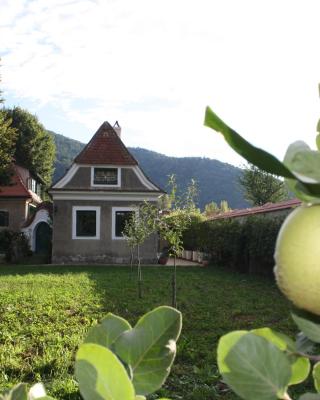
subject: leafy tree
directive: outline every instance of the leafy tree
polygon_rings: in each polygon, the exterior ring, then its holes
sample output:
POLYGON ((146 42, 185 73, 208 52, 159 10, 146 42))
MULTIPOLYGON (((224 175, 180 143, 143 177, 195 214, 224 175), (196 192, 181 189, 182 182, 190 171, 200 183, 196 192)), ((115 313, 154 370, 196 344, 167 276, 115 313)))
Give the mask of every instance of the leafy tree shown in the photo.
POLYGON ((245 198, 255 206, 260 206, 265 204, 269 202, 273 203, 288 199, 288 192, 283 181, 279 180, 276 176, 270 173, 266 172, 255 166, 251 164, 247 164, 249 165, 243 170, 243 175, 239 177, 239 181, 245 192, 245 198))
POLYGON ((0 112, 0 185, 6 185, 10 184, 12 173, 11 167, 15 149, 16 138, 17 134, 15 129, 11 127, 11 121, 1 109, 0 112))
POLYGON ((17 139, 14 157, 16 162, 31 170, 32 172, 41 176, 47 186, 49 186, 51 182, 53 170, 53 163, 55 156, 55 146, 52 138, 45 129, 36 116, 21 108, 17 107, 11 109, 6 109, 4 110, 6 117, 12 120, 11 126, 17 130, 17 139))
POLYGON ((132 270, 133 262, 133 253, 135 248, 137 248, 138 290, 138 294, 139 298, 142 298, 142 273, 141 266, 140 247, 151 234, 156 231, 155 224, 158 213, 158 208, 150 203, 145 202, 138 208, 137 212, 133 212, 129 220, 126 222, 123 234, 131 251, 131 260, 130 262, 132 270))
POLYGON ((169 254, 174 257, 174 262, 172 278, 172 306, 177 307, 176 270, 177 272, 176 263, 176 259, 183 249, 183 234, 190 224, 191 220, 191 213, 200 212, 196 207, 195 200, 197 193, 197 189, 195 181, 191 179, 191 183, 187 188, 186 193, 179 196, 175 176, 171 175, 169 178, 169 185, 171 189, 168 196, 172 208, 171 212, 162 214, 156 223, 157 229, 160 235, 169 245, 169 254))
MULTIPOLYGON (((10 184, 10 179, 12 175, 11 166, 14 153, 16 138, 16 133, 15 129, 11 127, 11 119, 7 117, 4 111, 0 109, 0 185, 6 185, 10 184)), ((4 101, 2 97, 2 92, 0 89, 0 103, 1 105, 4 101)), ((0 81, 1 83, 1 76, 0 81)))
POLYGON ((227 201, 226 200, 222 200, 220 203, 220 207, 216 202, 213 201, 205 205, 205 209, 204 213, 206 217, 212 216, 217 214, 226 212, 231 210, 227 201))

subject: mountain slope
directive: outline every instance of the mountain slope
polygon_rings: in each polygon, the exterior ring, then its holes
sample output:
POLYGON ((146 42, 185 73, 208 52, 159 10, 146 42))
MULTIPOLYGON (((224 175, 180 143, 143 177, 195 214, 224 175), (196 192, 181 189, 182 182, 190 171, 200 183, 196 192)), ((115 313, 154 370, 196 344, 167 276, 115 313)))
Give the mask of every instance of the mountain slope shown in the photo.
MULTIPOLYGON (((178 157, 169 157, 159 153, 141 148, 129 148, 129 150, 138 161, 141 167, 146 174, 152 181, 165 190, 168 180, 169 175, 175 174, 178 186, 181 190, 185 190, 192 178, 196 180, 199 191, 199 199, 198 204, 201 209, 204 209, 205 204, 214 201, 218 203, 222 200, 227 200, 229 204, 232 208, 241 208, 249 206, 244 199, 241 189, 238 183, 238 178, 241 173, 241 169, 219 161, 206 158, 194 157, 176 158, 178 157)), ((72 162, 75 157, 83 148, 84 144, 78 141, 50 132, 54 138, 57 150, 53 182, 57 181, 65 172, 72 162)))

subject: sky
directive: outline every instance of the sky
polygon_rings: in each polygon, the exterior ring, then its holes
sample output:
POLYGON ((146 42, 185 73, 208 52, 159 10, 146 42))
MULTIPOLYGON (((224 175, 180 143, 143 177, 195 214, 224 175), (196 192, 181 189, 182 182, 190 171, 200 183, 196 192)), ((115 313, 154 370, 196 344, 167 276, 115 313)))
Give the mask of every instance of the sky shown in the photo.
POLYGON ((313 147, 320 110, 318 87, 320 80, 320 0, 75 0, 0 0, 0 28, 1 86, 6 107, 20 106, 35 114, 47 129, 86 143, 105 120, 112 124, 117 120, 122 128, 122 139, 127 146, 142 147, 172 156, 184 157, 188 156, 207 157, 239 166, 245 162, 231 150, 221 136, 203 125, 205 108, 208 104, 225 122, 252 143, 271 152, 282 159, 288 145, 296 140, 303 140, 313 147))

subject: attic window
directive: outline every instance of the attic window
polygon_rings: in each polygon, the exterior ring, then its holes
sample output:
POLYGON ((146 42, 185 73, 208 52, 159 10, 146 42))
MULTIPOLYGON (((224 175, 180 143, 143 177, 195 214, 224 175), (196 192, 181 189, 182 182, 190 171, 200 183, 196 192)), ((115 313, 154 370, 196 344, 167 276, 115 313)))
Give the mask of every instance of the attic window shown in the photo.
POLYGON ((37 184, 36 180, 32 178, 28 178, 28 183, 27 181, 28 187, 28 189, 35 193, 37 193, 37 184))
POLYGON ((94 167, 92 169, 92 178, 91 182, 92 186, 111 186, 116 187, 120 186, 120 169, 118 168, 94 167))

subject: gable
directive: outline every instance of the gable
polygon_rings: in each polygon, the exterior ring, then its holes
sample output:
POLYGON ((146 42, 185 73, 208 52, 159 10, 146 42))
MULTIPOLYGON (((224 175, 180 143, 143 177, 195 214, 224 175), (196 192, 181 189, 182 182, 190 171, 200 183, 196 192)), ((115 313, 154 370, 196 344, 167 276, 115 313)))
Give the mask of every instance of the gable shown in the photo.
POLYGON ((75 159, 71 167, 61 179, 54 184, 50 192, 52 195, 57 190, 89 191, 93 193, 98 191, 115 192, 152 192, 160 194, 164 192, 147 178, 139 166, 138 163, 123 143, 113 127, 108 122, 104 122, 86 146, 75 159))
POLYGON ((108 122, 104 122, 89 142, 81 152, 75 159, 74 162, 78 164, 103 165, 137 165, 138 163, 128 150, 112 127, 108 122))

